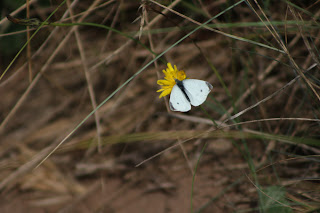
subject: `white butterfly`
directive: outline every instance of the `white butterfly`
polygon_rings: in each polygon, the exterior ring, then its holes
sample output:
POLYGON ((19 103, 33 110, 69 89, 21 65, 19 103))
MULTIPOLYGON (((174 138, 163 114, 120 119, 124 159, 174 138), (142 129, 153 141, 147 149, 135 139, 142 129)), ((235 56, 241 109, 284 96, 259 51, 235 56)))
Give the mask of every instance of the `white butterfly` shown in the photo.
POLYGON ((194 79, 186 79, 182 81, 176 80, 176 84, 173 87, 171 92, 169 104, 172 111, 177 111, 186 112, 190 110, 191 109, 191 105, 196 106, 198 106, 202 104, 206 99, 208 95, 213 87, 211 84, 205 81, 194 79))

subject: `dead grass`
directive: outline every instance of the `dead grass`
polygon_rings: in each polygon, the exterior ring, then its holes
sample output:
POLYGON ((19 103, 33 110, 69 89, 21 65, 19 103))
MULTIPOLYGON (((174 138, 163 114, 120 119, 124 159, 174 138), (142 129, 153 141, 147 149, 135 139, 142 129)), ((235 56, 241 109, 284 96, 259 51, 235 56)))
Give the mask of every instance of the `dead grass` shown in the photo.
MULTIPOLYGON (((228 7, 237 4, 226 1, 174 1, 168 7, 168 2, 97 1, 67 1, 48 21, 59 23, 94 23, 109 26, 134 38, 130 39, 113 31, 91 26, 44 26, 8 70, 4 71, 15 56, 0 54, 0 67, 3 77, 0 81, 1 102, 0 107, 0 187, 1 193, 0 212, 190 212, 191 202, 195 212, 280 212, 282 206, 288 212, 315 212, 320 210, 319 165, 320 144, 319 137, 319 18, 318 3, 280 2, 275 3, 267 1, 262 6, 253 0, 248 4, 242 3, 227 11, 228 7), (165 100, 158 98, 156 81, 161 77, 167 61, 186 71, 188 77, 205 80, 214 86, 213 92, 202 107, 194 108, 188 113, 171 113, 165 100), (222 11, 220 16, 201 29, 194 32, 157 60, 154 53, 161 54, 188 33, 222 11), (126 85, 106 101, 108 96, 125 84, 126 85), (146 49, 133 39, 139 40, 151 50, 146 49), (140 70, 139 75, 125 83, 140 70), (92 111, 105 101, 100 109, 92 111), (204 144, 208 145, 201 156, 204 144), (214 119, 220 130, 212 123, 214 119), (193 171, 199 160, 198 169, 193 171), (152 64, 143 70, 147 63, 152 64)), ((57 4, 43 5, 31 0, 28 4, 30 18, 38 18, 43 21, 57 8, 57 4)), ((0 22, 1 32, 0 45, 9 37, 14 39, 14 24, 3 18, 0 22)), ((20 11, 26 11, 26 5, 18 9, 3 9, 15 17, 24 17, 20 11)), ((35 29, 31 27, 31 36, 35 29)))

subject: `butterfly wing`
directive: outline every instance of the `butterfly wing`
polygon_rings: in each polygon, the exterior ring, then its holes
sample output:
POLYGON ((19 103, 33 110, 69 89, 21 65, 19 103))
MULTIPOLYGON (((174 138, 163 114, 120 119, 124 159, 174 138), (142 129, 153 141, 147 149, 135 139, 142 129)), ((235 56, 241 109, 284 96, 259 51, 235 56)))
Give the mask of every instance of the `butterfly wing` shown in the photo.
POLYGON ((181 90, 177 85, 174 85, 171 92, 170 97, 169 106, 170 104, 170 109, 173 111, 177 111, 186 112, 190 110, 191 108, 191 106, 189 102, 182 91, 181 90))
POLYGON ((182 81, 186 94, 187 94, 189 99, 190 99, 190 103, 194 106, 198 106, 202 104, 206 99, 208 95, 212 89, 213 88, 211 84, 205 81, 194 79, 186 79, 182 81))

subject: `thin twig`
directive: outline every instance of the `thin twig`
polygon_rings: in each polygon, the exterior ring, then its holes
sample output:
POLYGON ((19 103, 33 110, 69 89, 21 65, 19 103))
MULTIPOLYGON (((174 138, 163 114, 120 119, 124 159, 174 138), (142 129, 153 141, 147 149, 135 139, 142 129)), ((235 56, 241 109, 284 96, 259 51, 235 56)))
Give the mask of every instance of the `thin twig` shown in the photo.
MULTIPOLYGON (((29 77, 29 82, 33 81, 32 80, 32 67, 31 50, 31 46, 30 41, 27 46, 27 59, 28 63, 29 77)), ((30 4, 29 0, 26 0, 26 13, 27 19, 30 19, 30 4)), ((27 40, 30 40, 30 30, 29 32, 30 26, 27 26, 27 40)))
MULTIPOLYGON (((84 69, 85 77, 87 82, 89 94, 93 110, 95 110, 97 106, 95 95, 92 84, 93 84, 91 78, 90 73, 89 73, 87 64, 85 52, 80 36, 78 29, 77 27, 74 31, 78 47, 82 63, 83 69, 84 69)), ((94 114, 96 126, 97 127, 98 147, 98 151, 101 152, 101 129, 99 112, 97 109, 94 114)), ((71 8, 70 7, 70 0, 67 0, 68 9, 70 13, 72 19, 73 24, 75 21, 73 18, 73 12, 71 8)))

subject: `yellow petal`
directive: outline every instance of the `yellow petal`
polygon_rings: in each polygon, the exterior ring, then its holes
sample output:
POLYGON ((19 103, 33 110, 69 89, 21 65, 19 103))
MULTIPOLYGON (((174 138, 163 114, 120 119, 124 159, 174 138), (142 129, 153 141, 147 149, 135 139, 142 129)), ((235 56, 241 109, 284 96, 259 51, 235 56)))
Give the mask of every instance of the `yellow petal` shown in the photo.
POLYGON ((172 67, 171 63, 167 63, 167 66, 170 71, 174 71, 173 67, 172 67))
POLYGON ((160 96, 158 97, 160 98, 170 94, 174 85, 176 84, 176 80, 182 81, 182 80, 186 79, 186 76, 184 71, 182 70, 178 70, 177 66, 175 65, 174 64, 174 68, 171 63, 167 63, 167 68, 161 71, 163 72, 165 76, 164 79, 159 80, 158 79, 157 84, 161 86, 161 89, 157 90, 157 92, 161 92, 160 96))
POLYGON ((157 84, 163 86, 172 85, 170 84, 172 83, 167 80, 159 80, 158 79, 157 84))
POLYGON ((169 95, 171 92, 171 90, 165 90, 160 94, 159 98, 169 95))

